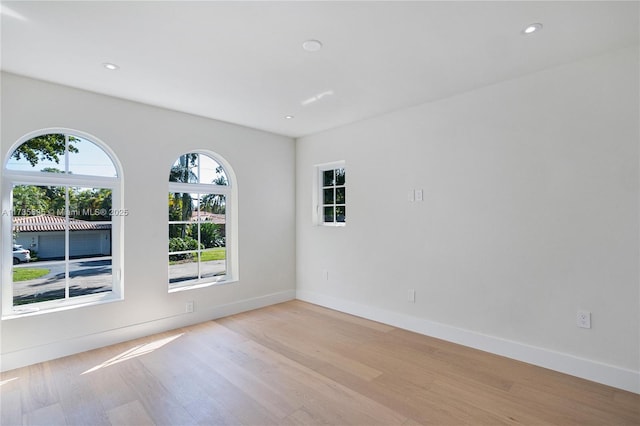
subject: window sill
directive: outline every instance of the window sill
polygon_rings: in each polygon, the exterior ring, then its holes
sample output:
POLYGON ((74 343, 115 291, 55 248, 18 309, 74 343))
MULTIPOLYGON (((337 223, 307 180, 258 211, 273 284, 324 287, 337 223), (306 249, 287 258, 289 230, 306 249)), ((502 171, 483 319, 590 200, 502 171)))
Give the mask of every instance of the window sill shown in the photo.
POLYGON ((67 301, 51 302, 43 302, 42 304, 22 305, 16 307, 8 314, 1 316, 1 321, 53 313, 74 309, 122 301, 123 298, 110 295, 102 295, 98 296, 92 295, 88 296, 79 296, 73 299, 83 299, 71 302, 67 301))
POLYGON ((196 289, 230 284, 236 283, 239 281, 236 279, 229 279, 231 280, 211 281, 200 281, 177 287, 169 288, 168 293, 174 293, 196 289))

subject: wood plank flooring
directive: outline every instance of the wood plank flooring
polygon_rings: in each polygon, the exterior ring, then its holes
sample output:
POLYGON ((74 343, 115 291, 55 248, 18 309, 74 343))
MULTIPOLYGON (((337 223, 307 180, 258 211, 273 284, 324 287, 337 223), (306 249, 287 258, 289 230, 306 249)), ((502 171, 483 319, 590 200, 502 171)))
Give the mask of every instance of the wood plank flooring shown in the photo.
POLYGON ((539 425, 640 425, 640 395, 631 393, 334 311, 300 301, 292 301, 257 310, 3 373, 0 377, 0 422, 3 426, 18 425, 299 425, 307 424, 340 425, 489 425, 512 424, 539 425))

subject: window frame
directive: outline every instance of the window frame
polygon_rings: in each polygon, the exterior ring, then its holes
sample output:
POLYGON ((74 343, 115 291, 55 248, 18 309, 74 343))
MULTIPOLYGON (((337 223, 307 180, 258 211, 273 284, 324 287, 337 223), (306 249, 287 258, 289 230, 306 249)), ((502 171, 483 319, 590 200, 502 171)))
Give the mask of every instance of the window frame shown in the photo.
MULTIPOLYGON (((225 196, 225 275, 218 277, 209 277, 186 280, 181 286, 170 282, 170 276, 167 277, 168 292, 170 293, 190 290, 209 286, 230 284, 239 281, 237 234, 237 188, 235 175, 229 163, 217 153, 208 150, 196 149, 181 153, 172 161, 169 171, 181 156, 192 154, 205 155, 222 167, 227 181, 227 185, 220 185, 209 183, 200 183, 168 182, 168 194, 184 193, 204 195, 211 194, 217 194, 225 196)), ((182 252, 172 252, 167 250, 167 263, 169 254, 192 253, 194 249, 182 252)), ((168 225, 185 223, 183 221, 174 221, 166 220, 168 225)), ((167 242, 169 241, 168 226, 167 228, 167 242)), ((204 250, 194 250, 199 252, 204 250)), ((198 260, 198 265, 202 261, 198 260)))
MULTIPOLYGON (((3 162, 2 177, 2 196, 0 201, 2 208, 2 237, 1 242, 2 252, 0 259, 2 282, 0 293, 2 299, 1 306, 3 320, 28 315, 46 313, 83 306, 124 300, 124 284, 122 275, 123 257, 123 241, 124 215, 111 215, 111 257, 112 286, 111 291, 70 297, 66 294, 66 298, 13 306, 13 261, 12 254, 7 248, 13 246, 13 187, 17 185, 54 186, 69 188, 102 188, 111 190, 111 209, 124 212, 123 205, 122 186, 123 178, 121 164, 110 147, 98 138, 85 132, 66 128, 47 128, 28 133, 20 138, 9 149, 3 162), (7 167, 12 155, 19 146, 33 138, 49 134, 64 134, 68 146, 68 136, 74 136, 92 143, 102 150, 112 163, 116 173, 115 177, 96 176, 66 173, 51 173, 36 171, 11 170, 7 167)), ((65 233, 65 288, 69 289, 69 264, 74 263, 75 259, 69 259, 69 229, 65 233)), ((68 152, 65 146, 65 171, 68 166, 68 152)), ((68 198, 65 198, 65 210, 69 209, 68 198)))
POLYGON ((347 190, 346 175, 347 169, 345 160, 331 162, 319 164, 315 165, 315 172, 313 197, 314 209, 313 208, 314 215, 313 220, 316 225, 330 227, 345 227, 347 223, 346 206, 347 206, 346 197, 347 190), (345 172, 345 185, 332 185, 331 187, 336 189, 342 186, 345 190, 345 203, 338 203, 334 193, 334 202, 331 204, 324 204, 324 190, 329 187, 324 187, 324 172, 330 170, 334 171, 338 169, 343 169, 345 172), (334 207, 334 220, 331 222, 325 222, 324 207, 330 205, 334 207), (341 222, 336 221, 335 208, 338 206, 345 206, 345 221, 341 222))

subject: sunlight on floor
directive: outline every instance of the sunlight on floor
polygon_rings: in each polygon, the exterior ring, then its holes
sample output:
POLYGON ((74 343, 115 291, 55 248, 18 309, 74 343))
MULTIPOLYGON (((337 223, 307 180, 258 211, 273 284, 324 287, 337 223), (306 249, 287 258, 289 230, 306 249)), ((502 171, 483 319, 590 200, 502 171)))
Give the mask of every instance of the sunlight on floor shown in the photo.
POLYGON ((140 356, 150 353, 159 348, 175 340, 183 335, 184 333, 180 334, 137 346, 126 351, 82 373, 82 375, 93 372, 106 367, 140 356))

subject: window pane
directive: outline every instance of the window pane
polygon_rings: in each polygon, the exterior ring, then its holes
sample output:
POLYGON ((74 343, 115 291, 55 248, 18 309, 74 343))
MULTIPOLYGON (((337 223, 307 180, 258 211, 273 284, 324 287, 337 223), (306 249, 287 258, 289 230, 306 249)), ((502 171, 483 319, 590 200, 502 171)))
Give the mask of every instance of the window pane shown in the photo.
POLYGON ((181 251, 185 251, 196 248, 195 246, 190 248, 184 241, 185 238, 190 237, 191 227, 187 224, 169 224, 169 251, 172 252, 181 251), (171 241, 177 238, 183 241, 171 241))
POLYGON ((69 258, 72 259, 111 256, 111 223, 93 223, 74 220, 70 220, 69 225, 69 258))
POLYGON ((192 235, 197 236, 198 234, 197 228, 199 227, 199 240, 203 248, 225 247, 225 228, 224 224, 218 224, 211 222, 201 222, 198 224, 195 223, 191 225, 192 235))
POLYGON ((199 220, 204 221, 214 221, 218 220, 220 215, 224 215, 226 211, 226 200, 225 196, 221 194, 210 193, 202 195, 201 200, 201 210, 199 220))
POLYGON ((333 188, 323 189, 323 204, 333 204, 334 202, 334 190, 333 188))
POLYGON ((335 170, 336 180, 336 185, 345 185, 345 169, 343 168, 339 169, 337 169, 335 170))
POLYGON ((59 261, 57 262, 47 262, 45 266, 37 263, 29 264, 29 263, 14 265, 13 270, 13 297, 14 305, 21 305, 52 300, 64 299, 66 286, 65 273, 65 261, 59 261))
POLYGON ((336 209, 336 222, 339 222, 344 223, 345 221, 346 212, 345 211, 345 206, 337 206, 336 209))
POLYGON ((92 142, 74 136, 70 136, 69 149, 69 172, 78 175, 104 176, 107 177, 116 177, 117 175, 115 167, 112 161, 106 152, 92 142))
MULTIPOLYGON (((111 259, 103 259, 89 258, 85 260, 69 263, 69 292, 71 297, 104 292, 111 291, 113 286, 112 263, 111 259)), ((70 251, 77 243, 73 241, 73 233, 70 234, 70 251)))
POLYGON ((323 186, 327 187, 328 186, 333 186, 334 184, 334 171, 332 170, 327 170, 323 172, 323 186))
POLYGON ((169 204, 169 221, 189 221, 197 210, 198 206, 198 194, 192 193, 169 193, 168 206, 169 204))
POLYGON ((169 284, 175 284, 190 280, 194 280, 198 278, 198 256, 197 252, 192 252, 188 253, 175 255, 169 255, 169 284))
MULTIPOLYGON (((61 134, 48 134, 35 137, 21 144, 11 155, 6 168, 10 170, 35 171, 39 171, 57 173, 64 173, 65 169, 65 135, 61 134)), ((70 149, 75 149, 74 143, 70 143, 70 149)))
POLYGON ((215 248, 206 250, 201 253, 201 278, 207 278, 219 276, 224 276, 226 273, 226 248, 224 247, 215 248))
POLYGON ((203 154, 199 154, 199 163, 200 183, 223 185, 228 185, 228 181, 225 173, 223 168, 214 160, 210 157, 203 154))
POLYGON ((342 188, 336 188, 336 204, 345 204, 346 196, 346 190, 343 186, 342 188))
POLYGON ((198 154, 192 153, 188 153, 179 157, 171 168, 169 180, 170 182, 191 183, 198 183, 197 172, 198 154))
MULTIPOLYGON (((103 188, 73 187, 69 189, 69 216, 76 224, 74 228, 81 227, 80 222, 89 221, 111 221, 112 199, 112 193, 111 189, 103 188)), ((85 227, 96 227, 97 225, 84 224, 85 227)))
POLYGON ((12 192, 13 200, 13 207, 14 222, 16 217, 37 216, 44 215, 65 216, 65 188, 56 186, 15 185, 12 192))
POLYGON ((324 207, 324 222, 334 222, 334 208, 332 207, 324 207))
POLYGON ((25 226, 21 224, 16 225, 15 222, 12 227, 13 242, 12 243, 12 261, 14 265, 18 264, 27 263, 36 260, 35 255, 35 250, 37 247, 37 237, 35 237, 29 232, 23 232, 19 231, 25 226))

